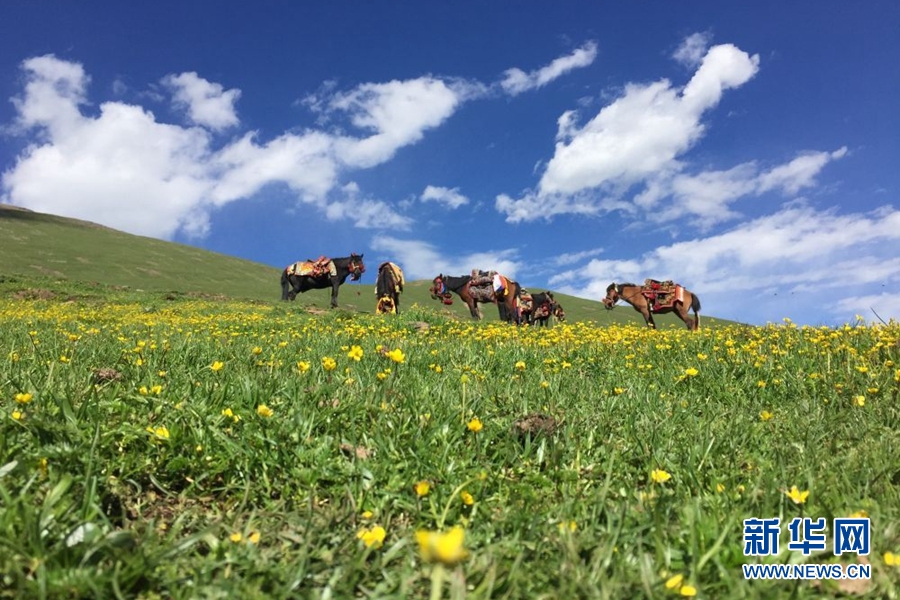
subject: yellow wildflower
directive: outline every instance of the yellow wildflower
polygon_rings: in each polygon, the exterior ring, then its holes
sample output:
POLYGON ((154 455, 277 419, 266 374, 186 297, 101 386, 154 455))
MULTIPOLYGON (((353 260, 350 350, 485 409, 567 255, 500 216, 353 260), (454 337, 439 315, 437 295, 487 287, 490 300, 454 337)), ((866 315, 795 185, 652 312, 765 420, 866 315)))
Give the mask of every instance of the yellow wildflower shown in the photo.
POLYGON ((768 410, 764 410, 760 412, 760 417, 762 421, 767 421, 773 418, 774 414, 768 410))
POLYGON ((255 531, 248 536, 248 541, 254 545, 258 544, 261 538, 261 535, 259 531, 255 531))
POLYGON ((677 574, 668 579, 665 583, 665 589, 673 590, 680 587, 683 581, 683 575, 677 574))
POLYGON ((796 504, 803 504, 805 503, 810 492, 808 490, 804 491, 799 490, 795 484, 790 490, 784 493, 796 504))
POLYGON ((361 519, 367 520, 371 519, 374 515, 373 515, 372 511, 366 510, 361 514, 361 519))
POLYGON ((722 493, 726 490, 726 486, 725 485, 721 483, 717 483, 716 486, 716 492, 718 493, 722 493))
POLYGON ((888 566, 900 567, 900 554, 896 554, 889 551, 885 552, 883 556, 884 564, 888 566))
POLYGON ((464 490, 460 493, 460 497, 464 505, 469 506, 474 505, 474 498, 468 491, 464 490))
POLYGON ((298 361, 296 364, 299 371, 299 372, 303 373, 309 370, 311 366, 309 362, 305 361, 298 361))
POLYGON ((252 349, 252 354, 257 355, 261 354, 263 350, 261 347, 257 346, 252 349))
POLYGON ((17 410, 14 410, 11 415, 12 419, 18 421, 20 421, 24 419, 25 415, 24 413, 17 410))
POLYGON ((397 348, 387 353, 387 356, 393 361, 399 363, 405 362, 405 356, 401 349, 397 348))
POLYGON ((515 364, 515 369, 521 371, 527 370, 526 369, 526 363, 523 361, 517 361, 515 364))
POLYGON ((16 393, 15 396, 15 401, 19 404, 27 404, 32 401, 33 397, 32 393, 16 393))
POLYGON ((377 379, 382 380, 382 381, 388 377, 388 374, 384 372, 380 372, 376 374, 377 379))
POLYGON ((483 424, 478 418, 474 418, 467 424, 467 428, 474 433, 480 432, 483 428, 483 424))
POLYGON ((464 547, 465 531, 461 526, 455 526, 448 532, 436 532, 421 530, 416 532, 416 537, 422 558, 427 562, 438 562, 448 565, 453 565, 465 559, 468 554, 464 547))
POLYGON ((688 597, 694 597, 697 593, 697 589, 693 586, 689 585, 685 585, 681 587, 679 592, 681 596, 688 597))
POLYGON ((430 483, 426 480, 421 480, 414 485, 416 494, 420 497, 424 497, 429 493, 431 488, 430 483))
POLYGON ((235 543, 239 543, 243 538, 243 536, 241 532, 236 532, 229 536, 230 540, 235 543))
POLYGON ((373 526, 375 527, 360 530, 357 534, 357 538, 362 540, 366 547, 377 549, 381 547, 386 535, 385 529, 379 525, 373 526))
POLYGON ((666 482, 671 479, 671 474, 670 474, 664 470, 658 469, 654 469, 651 473, 651 479, 656 483, 661 484, 666 482))
POLYGON ((170 436, 168 429, 164 426, 160 426, 155 428, 148 426, 146 429, 146 431, 152 434, 158 439, 164 440, 168 440, 170 436))
POLYGON ((862 395, 856 395, 853 399, 853 405, 861 407, 865 405, 865 397, 862 395))
POLYGON ((274 413, 273 410, 264 404, 260 404, 257 408, 257 413, 260 417, 267 418, 271 417, 274 413))
POLYGON ((697 375, 698 375, 699 371, 695 368, 692 367, 685 370, 685 375, 689 377, 693 377, 697 375))
POLYGON ((572 520, 563 521, 558 524, 558 528, 561 533, 563 533, 568 530, 570 532, 575 532, 577 529, 577 525, 576 521, 572 520))
POLYGON ((321 359, 321 363, 324 370, 328 371, 332 371, 337 368, 337 363, 333 358, 329 357, 324 357, 321 359))
POLYGON ((224 366, 224 363, 220 361, 215 361, 210 367, 211 371, 217 372, 221 370, 224 366))
POLYGON ((348 353, 348 357, 356 361, 360 361, 364 353, 363 349, 357 345, 353 345, 350 349, 348 353))

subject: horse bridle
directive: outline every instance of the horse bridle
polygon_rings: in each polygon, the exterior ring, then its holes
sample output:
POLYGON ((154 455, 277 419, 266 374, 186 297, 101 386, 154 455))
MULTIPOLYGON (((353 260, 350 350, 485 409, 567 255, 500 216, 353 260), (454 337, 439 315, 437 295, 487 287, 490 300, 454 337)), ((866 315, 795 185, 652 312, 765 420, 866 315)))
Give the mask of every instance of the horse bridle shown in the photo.
POLYGON ((607 293, 607 297, 603 299, 606 300, 609 296, 609 291, 615 291, 615 297, 608 306, 604 303, 605 308, 608 310, 612 310, 619 300, 623 300, 628 301, 635 296, 640 295, 641 291, 640 287, 638 285, 638 292, 627 297, 622 297, 623 285, 614 283, 609 287, 611 288, 607 293))
POLYGON ((358 281, 361 277, 361 276, 365 271, 365 267, 363 262, 358 255, 352 255, 348 264, 348 269, 350 272, 352 281, 358 281))

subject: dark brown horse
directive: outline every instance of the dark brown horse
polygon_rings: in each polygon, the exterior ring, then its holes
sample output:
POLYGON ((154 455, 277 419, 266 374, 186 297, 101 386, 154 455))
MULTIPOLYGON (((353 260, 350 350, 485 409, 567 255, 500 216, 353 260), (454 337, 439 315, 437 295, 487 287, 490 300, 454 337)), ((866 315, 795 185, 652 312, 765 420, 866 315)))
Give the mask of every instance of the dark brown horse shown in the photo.
POLYGON ((330 259, 334 266, 333 272, 326 271, 318 276, 299 274, 298 263, 290 265, 284 269, 281 276, 282 300, 295 300, 297 294, 306 292, 311 289, 319 289, 332 288, 331 301, 331 307, 336 309, 339 288, 349 276, 352 281, 358 281, 365 270, 362 254, 358 255, 353 253, 348 257, 330 259))
POLYGON ((376 278, 376 288, 375 292, 377 300, 376 305, 376 314, 382 314, 389 313, 396 314, 400 314, 400 295, 404 288, 405 281, 402 269, 396 264, 389 262, 384 262, 379 266, 376 278))
POLYGON ((699 312, 701 308, 699 297, 678 285, 679 292, 669 292, 676 294, 676 300, 669 306, 664 306, 657 309, 645 295, 645 286, 629 283, 621 284, 611 283, 607 289, 607 296, 602 300, 606 308, 610 311, 619 300, 624 300, 633 306, 635 310, 641 313, 647 325, 652 328, 656 327, 653 317, 653 312, 660 314, 675 312, 685 323, 689 330, 698 330, 700 321, 699 312), (690 319, 689 312, 692 308, 694 312, 694 319, 690 319))
POLYGON ((526 309, 522 308, 523 321, 531 325, 537 324, 542 327, 547 326, 551 316, 555 317, 561 321, 565 321, 565 314, 561 306, 555 299, 551 291, 530 294, 530 308, 526 309))
POLYGON ((446 305, 452 303, 452 293, 456 293, 468 307, 473 318, 481 320, 483 315, 478 304, 490 302, 498 306, 500 320, 509 323, 520 324, 520 316, 518 306, 518 300, 521 288, 517 282, 507 279, 510 289, 506 290, 500 302, 492 292, 490 300, 475 299, 469 290, 472 277, 469 275, 457 277, 440 274, 433 279, 433 285, 429 289, 432 299, 442 299, 446 305))

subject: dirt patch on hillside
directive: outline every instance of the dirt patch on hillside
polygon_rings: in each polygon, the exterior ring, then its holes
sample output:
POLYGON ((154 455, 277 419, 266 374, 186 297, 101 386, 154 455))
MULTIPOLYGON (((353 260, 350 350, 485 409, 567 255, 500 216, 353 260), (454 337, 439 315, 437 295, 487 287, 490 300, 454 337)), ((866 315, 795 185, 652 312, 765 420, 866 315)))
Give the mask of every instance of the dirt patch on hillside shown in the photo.
POLYGON ((21 290, 12 294, 12 298, 18 300, 50 300, 56 298, 57 294, 49 290, 43 289, 28 289, 24 290, 21 290))

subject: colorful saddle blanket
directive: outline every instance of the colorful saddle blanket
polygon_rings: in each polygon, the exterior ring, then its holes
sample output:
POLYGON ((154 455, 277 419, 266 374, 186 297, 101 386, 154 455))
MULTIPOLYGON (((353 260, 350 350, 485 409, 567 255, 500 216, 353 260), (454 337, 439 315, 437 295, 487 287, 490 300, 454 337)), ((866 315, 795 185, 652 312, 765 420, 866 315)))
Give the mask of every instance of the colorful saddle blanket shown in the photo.
POLYGON ((321 256, 315 260, 298 261, 290 265, 286 268, 288 275, 305 276, 316 278, 327 276, 334 277, 338 275, 333 261, 324 256, 321 256))
POLYGON ((659 281, 651 279, 646 279, 644 285, 641 290, 642 295, 649 301, 651 310, 655 312, 665 308, 671 308, 675 303, 684 301, 684 288, 678 284, 670 280, 666 281, 659 281))

